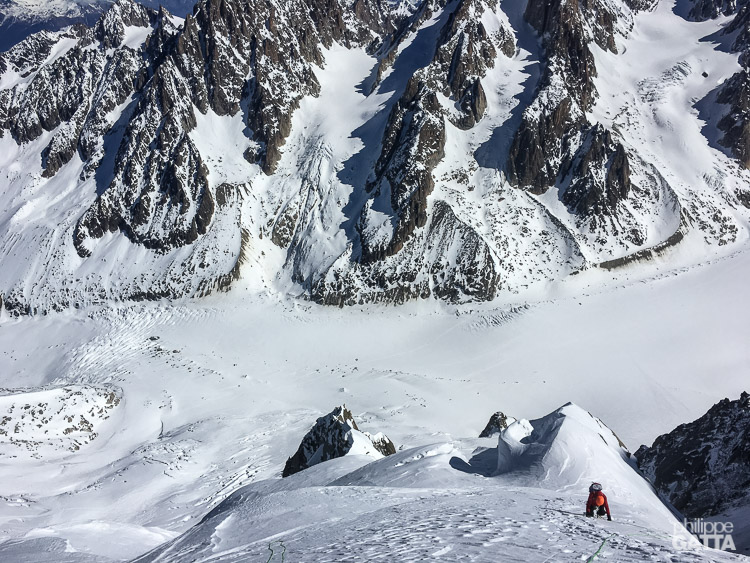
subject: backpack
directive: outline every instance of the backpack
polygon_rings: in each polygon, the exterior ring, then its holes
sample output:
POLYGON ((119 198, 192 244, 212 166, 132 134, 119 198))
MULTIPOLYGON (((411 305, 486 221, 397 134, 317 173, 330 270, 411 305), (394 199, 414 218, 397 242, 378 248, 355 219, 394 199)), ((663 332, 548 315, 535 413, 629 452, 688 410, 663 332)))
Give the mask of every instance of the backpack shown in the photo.
POLYGON ((602 490, 602 485, 599 483, 595 483, 590 484, 589 491, 590 493, 601 492, 602 490))

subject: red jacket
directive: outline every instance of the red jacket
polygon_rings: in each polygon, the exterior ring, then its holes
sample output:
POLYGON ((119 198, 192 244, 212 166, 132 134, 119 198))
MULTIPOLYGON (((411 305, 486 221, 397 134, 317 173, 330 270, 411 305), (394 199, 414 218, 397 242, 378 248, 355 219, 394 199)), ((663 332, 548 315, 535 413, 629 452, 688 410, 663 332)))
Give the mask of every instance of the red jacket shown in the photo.
POLYGON ((603 505, 606 511, 607 516, 611 518, 606 495, 602 491, 590 493, 587 501, 586 508, 586 512, 591 513, 598 509, 598 507, 595 502, 598 495, 602 496, 604 500, 604 504, 603 505))

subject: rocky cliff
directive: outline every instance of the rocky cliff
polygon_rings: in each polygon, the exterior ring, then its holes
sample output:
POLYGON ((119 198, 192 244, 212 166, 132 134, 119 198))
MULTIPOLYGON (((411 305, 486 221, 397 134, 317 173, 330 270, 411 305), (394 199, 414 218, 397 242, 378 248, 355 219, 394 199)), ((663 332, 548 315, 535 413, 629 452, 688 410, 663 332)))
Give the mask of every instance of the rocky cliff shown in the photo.
POLYGON ((743 3, 696 3, 681 15, 653 2, 624 0, 514 3, 496 0, 306 0, 302 2, 202 0, 185 19, 126 0, 119 0, 92 25, 34 34, 0 56, 0 179, 6 186, 0 207, 0 255, 7 266, 0 274, 0 294, 7 308, 17 313, 54 310, 113 300, 200 295, 226 287, 243 274, 257 287, 336 305, 434 298, 454 303, 489 300, 596 266, 623 267, 665 253, 678 244, 697 248, 694 259, 744 241, 750 200, 746 120, 747 11, 743 3), (646 67, 632 55, 665 38, 648 36, 653 20, 669 31, 682 22, 665 54, 646 67), (702 49, 715 89, 689 51, 702 49), (692 92, 680 98, 682 122, 670 114, 678 90, 692 92), (709 29, 727 48, 718 52, 704 39, 709 29))
POLYGON ((744 392, 738 400, 724 399, 712 407, 706 414, 694 421, 677 427, 671 432, 658 437, 650 447, 643 445, 635 454, 641 470, 670 502, 688 518, 710 517, 735 506, 747 506, 750 501, 748 490, 750 486, 750 395, 744 392))

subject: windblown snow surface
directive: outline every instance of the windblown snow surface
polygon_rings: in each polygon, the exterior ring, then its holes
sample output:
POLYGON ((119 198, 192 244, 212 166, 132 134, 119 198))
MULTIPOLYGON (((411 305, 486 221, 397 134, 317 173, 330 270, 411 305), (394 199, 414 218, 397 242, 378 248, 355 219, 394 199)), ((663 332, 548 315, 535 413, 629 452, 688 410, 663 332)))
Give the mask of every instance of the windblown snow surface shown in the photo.
POLYGON ((0 466, 0 558, 4 561, 123 561, 156 549, 142 561, 309 561, 432 560, 516 561, 582 561, 592 556, 609 561, 725 561, 735 557, 716 551, 675 552, 671 542, 676 520, 635 470, 608 426, 631 448, 704 413, 718 398, 736 396, 747 383, 750 254, 744 252, 698 268, 659 275, 658 264, 640 267, 641 281, 603 284, 602 271, 590 270, 523 302, 469 308, 420 303, 397 308, 332 309, 258 296, 244 287, 198 301, 97 308, 36 318, 3 318, 0 327, 0 368, 6 388, 0 406, 12 420, 3 426, 0 466), (349 455, 280 480, 281 469, 315 419, 344 401, 367 430, 385 432, 401 449, 395 456, 375 461, 349 455), (496 439, 474 439, 495 410, 532 420, 536 431, 512 458, 499 456, 496 439), (615 521, 589 520, 581 516, 590 480, 604 482, 615 521), (12 426, 31 417, 39 420, 15 433, 12 426), (76 435, 65 434, 68 414, 76 435), (567 399, 577 404, 555 411, 567 399))

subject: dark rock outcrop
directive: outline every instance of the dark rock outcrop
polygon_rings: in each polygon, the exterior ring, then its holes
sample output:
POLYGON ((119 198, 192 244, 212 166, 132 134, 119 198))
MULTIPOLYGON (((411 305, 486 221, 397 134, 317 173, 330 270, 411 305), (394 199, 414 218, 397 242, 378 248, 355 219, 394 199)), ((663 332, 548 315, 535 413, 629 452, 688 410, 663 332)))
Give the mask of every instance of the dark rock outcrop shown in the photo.
POLYGON ((151 27, 156 19, 156 11, 148 9, 138 3, 120 0, 112 5, 98 20, 93 29, 95 39, 106 49, 116 48, 121 46, 125 37, 125 27, 151 27))
POLYGON ((250 157, 271 174, 280 156, 280 148, 289 133, 292 113, 304 95, 317 94, 319 87, 310 65, 323 63, 321 50, 336 41, 349 46, 372 41, 372 34, 384 33, 391 24, 377 3, 360 0, 358 11, 367 21, 354 20, 338 0, 310 0, 304 5, 255 1, 247 4, 236 0, 203 0, 178 30, 167 13, 150 10, 130 0, 120 0, 104 13, 92 29, 76 28, 66 34, 78 42, 50 65, 43 63, 54 42, 51 34, 36 35, 3 56, 3 65, 35 74, 31 84, 0 91, 0 129, 8 130, 17 142, 24 143, 38 138, 45 130, 56 132, 41 154, 45 177, 51 177, 77 153, 85 160, 87 176, 95 172, 103 156, 103 138, 114 126, 106 115, 133 95, 134 100, 111 179, 99 178, 108 182, 93 205, 82 215, 75 232, 75 246, 82 257, 88 256, 90 241, 108 232, 121 231, 134 242, 162 252, 194 242, 212 221, 213 193, 201 155, 189 136, 197 124, 193 108, 222 116, 238 114, 246 102, 246 122, 257 149, 250 157), (124 45, 126 28, 148 28, 146 43, 136 48, 124 45))
POLYGON ((719 122, 717 127, 725 133, 719 142, 731 151, 734 157, 738 159, 746 168, 750 168, 750 68, 746 68, 731 77, 722 87, 717 97, 718 103, 727 104, 732 108, 719 122))
POLYGON ((635 12, 648 11, 654 10, 658 3, 658 0, 625 0, 625 2, 631 10, 635 12))
POLYGON ((726 16, 735 13, 739 8, 747 5, 747 0, 694 0, 694 4, 690 10, 688 15, 689 19, 697 21, 703 21, 715 18, 722 15, 726 16))
POLYGON ((440 299, 455 303, 464 302, 468 300, 489 300, 495 296, 500 280, 494 256, 486 241, 467 225, 459 220, 450 206, 443 202, 435 202, 428 240, 434 257, 429 268, 433 294, 440 299), (450 249, 458 247, 457 253, 451 255, 450 249))
POLYGON ((593 80, 597 75, 592 49, 592 45, 617 54, 617 36, 627 33, 633 23, 634 11, 653 9, 654 2, 628 2, 630 13, 607 2, 592 0, 584 2, 544 2, 532 0, 526 5, 525 18, 539 34, 544 50, 544 67, 534 100, 525 110, 510 147, 506 167, 506 174, 510 185, 538 196, 554 187, 570 215, 566 220, 587 239, 593 251, 612 256, 612 248, 634 252, 647 243, 651 217, 641 215, 648 204, 659 219, 674 221, 679 205, 670 186, 653 166, 633 155, 623 142, 616 128, 608 130, 602 123, 590 123, 588 115, 598 96, 593 80), (663 207, 660 202, 675 203, 663 207), (634 164, 639 172, 633 175, 634 164))
MULTIPOLYGON (((1 280, 8 305, 17 310, 50 310, 115 299, 151 299, 202 294, 226 286, 239 275, 239 255, 252 256, 262 277, 281 275, 292 293, 325 304, 392 303, 432 297, 452 303, 491 300, 501 291, 518 292, 541 280, 565 276, 593 263, 608 267, 647 258, 680 241, 692 224, 723 245, 735 241, 740 228, 723 204, 743 211, 749 199, 740 184, 722 187, 721 170, 703 175, 710 190, 671 190, 680 175, 658 173, 662 155, 642 155, 632 132, 646 114, 619 112, 608 127, 592 123, 596 89, 595 45, 611 53, 634 26, 633 11, 651 9, 655 0, 527 1, 524 18, 537 32, 540 45, 527 32, 519 10, 493 0, 422 0, 398 3, 375 0, 201 0, 184 21, 127 0, 118 0, 93 26, 33 35, 0 57, 0 136, 35 159, 32 172, 7 170, 14 187, 2 223, 9 233, 0 249, 15 256, 20 247, 33 247, 34 256, 1 280), (349 132, 352 141, 335 139, 329 110, 313 99, 339 70, 319 66, 339 62, 365 66, 346 103, 347 119, 363 121, 349 132), (56 200, 60 224, 42 221, 44 201, 25 192, 49 188, 76 195, 56 200), (283 272, 269 272, 262 244, 252 244, 257 236, 285 249, 283 272), (138 268, 113 266, 108 254, 115 244, 127 256, 139 254, 138 268), (227 126, 226 155, 210 138, 227 126), (297 115, 292 145, 285 149, 295 115, 304 100, 305 113, 297 115), (539 197, 552 187, 562 203, 539 197)), ((732 109, 720 123, 725 145, 746 165, 750 163, 747 76, 745 70, 727 83, 718 98, 732 109)), ((749 11, 739 2, 731 29, 734 50, 750 45, 749 11)), ((639 84, 634 108, 659 105, 639 84)), ((690 76, 692 67, 685 61, 675 65, 677 78, 690 76)))
POLYGON ((516 420, 512 417, 509 417, 499 410, 491 416, 486 426, 479 435, 479 438, 488 438, 500 433, 516 420))
POLYGON ((457 104, 458 114, 449 113, 447 117, 453 124, 463 129, 468 129, 474 126, 482 117, 486 108, 486 97, 481 84, 480 79, 493 64, 499 50, 507 57, 512 57, 515 52, 515 39, 511 32, 503 27, 499 29, 496 37, 492 38, 481 21, 481 14, 485 6, 476 0, 462 0, 456 9, 451 14, 439 37, 438 44, 429 74, 432 87, 442 93, 457 104))
MULTIPOLYGON (((571 164, 582 148, 584 153, 578 155, 578 161, 583 170, 573 170, 573 176, 579 180, 578 173, 583 173, 582 182, 590 186, 591 160, 596 158, 598 166, 609 160, 585 144, 593 141, 594 145, 612 144, 611 134, 598 127, 593 129, 584 114, 591 109, 597 95, 593 80, 597 73, 590 45, 591 38, 602 49, 616 53, 617 14, 609 4, 595 0, 583 2, 547 2, 532 0, 527 5, 525 18, 540 35, 544 48, 546 60, 536 98, 525 112, 511 146, 506 167, 508 179, 511 184, 537 194, 543 193, 571 171, 571 164)), ((620 191, 627 191, 627 158, 620 146, 616 159, 620 162, 617 170, 609 181, 622 183, 620 191)), ((629 7, 634 11, 652 9, 654 2, 630 2, 629 7)))
POLYGON ((715 18, 721 15, 736 15, 724 30, 724 34, 735 35, 731 48, 740 54, 739 61, 743 68, 724 82, 717 93, 717 103, 729 105, 729 110, 718 123, 718 129, 724 133, 718 144, 728 149, 735 158, 746 168, 750 168, 750 4, 744 0, 702 0, 697 2, 688 16, 699 21, 715 18))
POLYGON ((562 162, 571 158, 577 135, 586 125, 585 113, 594 101, 595 90, 592 79, 596 74, 593 56, 589 48, 584 21, 593 21, 597 43, 604 49, 617 50, 614 44, 613 17, 599 2, 578 3, 561 1, 545 2, 532 0, 527 5, 525 18, 541 36, 546 55, 545 67, 536 99, 524 113, 521 124, 514 137, 507 162, 507 175, 511 184, 538 194, 544 193, 557 179, 562 162))
POLYGON ((367 432, 363 432, 371 441, 373 446, 378 452, 384 456, 392 455, 396 453, 396 448, 392 441, 388 437, 381 433, 373 435, 367 432))
POLYGON ((451 206, 442 201, 436 201, 433 207, 429 223, 423 235, 391 260, 376 261, 361 265, 342 273, 332 268, 314 285, 311 293, 314 300, 324 304, 341 306, 359 304, 367 302, 400 304, 412 299, 425 299, 434 294, 438 298, 455 303, 493 299, 501 282, 496 256, 485 240, 473 229, 457 217, 451 206), (368 286, 363 287, 358 279, 367 279, 368 286))
POLYGON ((577 156, 570 169, 571 182, 561 196, 561 201, 574 213, 580 215, 615 215, 618 202, 625 200, 630 192, 630 170, 628 156, 622 144, 614 140, 610 132, 599 124, 588 131, 577 156))
POLYGON ((306 434, 294 455, 288 459, 283 470, 282 477, 286 477, 322 462, 344 456, 349 452, 354 443, 354 432, 362 439, 371 443, 373 450, 383 455, 392 455, 396 450, 392 442, 384 434, 371 435, 360 431, 350 411, 343 405, 336 408, 326 416, 318 418, 312 429, 306 434))
POLYGON ((376 200, 386 196, 394 217, 395 227, 390 235, 385 238, 376 238, 369 235, 370 216, 374 208, 370 206, 366 207, 358 227, 362 243, 362 262, 366 263, 380 260, 399 251, 416 228, 425 226, 427 219, 427 196, 432 192, 434 185, 432 170, 444 156, 445 130, 440 113, 436 94, 416 78, 412 78, 405 93, 392 111, 383 141, 383 149, 375 169, 377 179, 368 189, 376 200))
MULTIPOLYGON (((213 217, 213 197, 208 174, 198 150, 188 134, 197 126, 193 107, 204 113, 211 111, 220 116, 238 114, 246 103, 246 123, 257 148, 244 156, 259 163, 266 173, 272 173, 281 155, 281 147, 290 131, 292 115, 303 95, 315 95, 320 90, 311 65, 323 65, 321 50, 336 41, 349 45, 363 40, 369 31, 379 31, 388 23, 372 3, 363 4, 368 21, 345 24, 342 5, 335 0, 309 1, 307 5, 266 3, 259 0, 246 4, 235 0, 203 0, 179 30, 168 30, 164 12, 158 19, 149 13, 149 22, 158 21, 144 51, 150 58, 138 76, 147 76, 119 148, 112 182, 78 223, 74 238, 79 255, 87 257, 89 241, 109 232, 121 231, 134 242, 162 252, 191 243, 206 231, 213 217)), ((136 25, 144 23, 146 11, 139 17, 122 8, 123 17, 108 25, 115 7, 101 19, 94 32, 104 47, 118 44, 122 36, 120 20, 136 25)), ((72 151, 69 145, 57 152, 50 151, 47 160, 53 168, 72 151)))
POLYGON ((750 505, 750 400, 749 393, 743 392, 738 400, 724 399, 712 407, 705 415, 690 423, 681 425, 671 432, 658 437, 651 447, 641 446, 635 454, 641 470, 651 481, 659 492, 688 518, 709 517, 736 505, 750 505))

